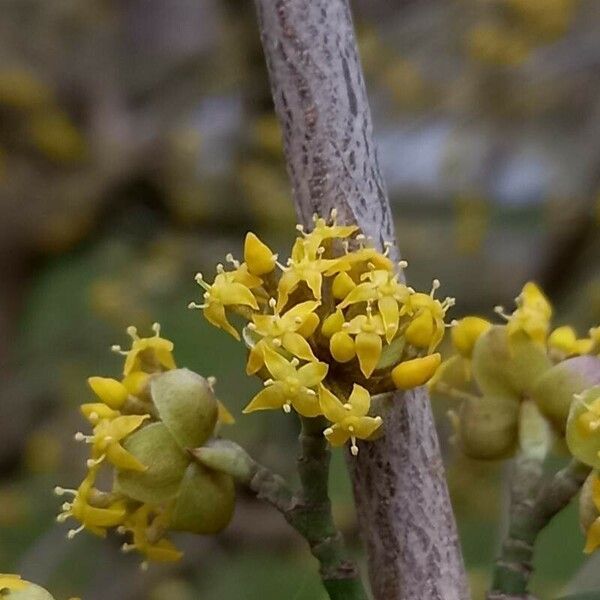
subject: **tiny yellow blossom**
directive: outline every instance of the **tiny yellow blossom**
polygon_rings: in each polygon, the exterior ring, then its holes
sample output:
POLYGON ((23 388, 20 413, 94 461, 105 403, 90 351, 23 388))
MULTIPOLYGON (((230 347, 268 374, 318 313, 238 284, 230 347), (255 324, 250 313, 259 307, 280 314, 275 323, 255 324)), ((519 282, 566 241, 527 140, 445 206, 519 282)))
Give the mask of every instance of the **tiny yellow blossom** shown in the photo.
POLYGON ((312 388, 318 385, 326 376, 328 369, 328 365, 321 362, 310 362, 299 368, 299 360, 294 358, 291 362, 268 347, 264 347, 264 358, 266 367, 274 379, 269 379, 264 382, 265 388, 256 395, 242 412, 247 413, 259 410, 283 408, 285 412, 290 412, 292 406, 300 414, 307 417, 313 417, 320 414, 320 409, 316 393, 312 388))
POLYGON ((327 225, 327 220, 315 214, 313 216, 314 227, 310 233, 305 233, 302 225, 297 225, 297 230, 304 236, 309 248, 315 253, 323 242, 329 239, 336 238, 344 239, 349 237, 357 231, 358 227, 353 225, 347 226, 337 225, 337 209, 331 210, 331 225, 327 225))
POLYGON ((156 512, 150 505, 144 504, 127 518, 125 522, 119 529, 120 533, 130 532, 133 537, 132 543, 126 543, 122 545, 122 551, 127 552, 135 550, 145 556, 148 560, 156 562, 174 562, 180 560, 183 555, 170 541, 163 537, 165 523, 160 522, 163 515, 158 515, 151 522, 151 515, 156 512))
POLYGON ((261 336, 261 340, 251 349, 247 365, 247 371, 249 375, 257 372, 264 365, 263 350, 265 345, 277 349, 281 347, 294 356, 307 361, 313 361, 317 360, 308 342, 298 331, 309 317, 319 305, 320 301, 309 301, 298 304, 281 316, 276 301, 273 297, 268 303, 273 311, 273 315, 261 314, 252 314, 252 322, 248 324, 248 329, 261 336))
MULTIPOLYGON (((359 363, 360 368, 365 377, 369 378, 373 372, 380 358, 383 344, 382 337, 385 333, 384 323, 381 315, 372 313, 372 309, 369 302, 366 309, 366 314, 362 314, 358 315, 342 326, 342 333, 354 335, 354 347, 359 363)), ((330 341, 330 349, 332 353, 337 352, 341 352, 341 343, 347 344, 347 339, 342 340, 340 336, 334 337, 330 341)))
POLYGON ((441 302, 434 298, 435 291, 440 287, 440 283, 437 279, 433 281, 431 294, 419 293, 411 294, 400 312, 401 316, 405 314, 413 317, 404 334, 407 342, 418 348, 427 348, 428 352, 432 352, 442 340, 445 332, 445 326, 444 318, 447 310, 455 304, 454 298, 447 298, 441 302))
POLYGON ((482 318, 474 316, 468 316, 458 321, 454 321, 451 333, 452 344, 458 353, 465 358, 471 358, 475 344, 481 335, 483 334, 492 326, 490 322, 482 318))
POLYGON ((174 344, 170 341, 160 337, 160 324, 154 323, 152 327, 155 334, 153 337, 145 338, 140 338, 135 327, 131 326, 127 330, 128 335, 132 338, 131 350, 123 351, 120 346, 113 346, 114 351, 122 354, 126 357, 123 372, 126 377, 134 372, 141 371, 149 373, 160 371, 164 369, 168 370, 176 368, 172 353, 174 344))
POLYGON ((75 435, 76 440, 92 444, 92 458, 87 461, 90 468, 101 463, 106 459, 117 468, 138 471, 144 471, 148 468, 121 446, 120 441, 140 427, 143 422, 150 417, 146 415, 123 415, 110 420, 106 419, 100 420, 93 430, 93 435, 87 436, 80 432, 75 435))
POLYGON ((95 376, 88 378, 87 382, 97 396, 109 407, 116 410, 120 409, 128 398, 129 393, 126 387, 120 382, 115 379, 95 376))
POLYGON ((343 309, 355 303, 376 301, 378 310, 384 323, 386 340, 390 343, 399 328, 400 307, 406 303, 411 293, 410 289, 405 285, 398 282, 398 275, 382 269, 374 269, 363 275, 364 282, 353 288, 337 308, 343 309))
POLYGON ((77 490, 72 490, 59 487, 55 487, 55 493, 60 496, 67 494, 74 496, 73 502, 65 502, 62 506, 63 512, 58 515, 57 521, 61 523, 72 517, 81 523, 80 527, 69 531, 67 536, 70 540, 78 533, 84 529, 102 537, 106 536, 106 529, 120 525, 126 514, 124 501, 116 501, 111 503, 106 507, 97 507, 90 504, 90 496, 97 472, 97 468, 91 468, 77 490))
POLYGON ((301 283, 305 283, 312 293, 315 300, 320 300, 323 274, 330 269, 337 263, 337 259, 325 259, 321 257, 324 251, 322 247, 313 248, 310 239, 298 238, 294 244, 291 255, 286 266, 278 265, 283 272, 278 284, 278 299, 277 306, 280 310, 287 304, 289 297, 298 287, 301 283))
POLYGON ((343 403, 330 391, 321 384, 319 388, 319 401, 322 412, 333 424, 322 432, 332 446, 343 446, 349 439, 351 443, 351 452, 354 456, 359 452, 356 443, 357 439, 369 439, 382 424, 381 416, 371 417, 367 416, 370 408, 371 400, 369 392, 358 384, 354 384, 347 403, 343 403))
POLYGON ((439 353, 429 355, 405 361, 398 364, 392 371, 392 379, 395 385, 399 389, 411 389, 425 384, 432 378, 441 362, 441 357, 439 353))
POLYGON ((205 283, 201 273, 196 274, 196 282, 205 289, 203 304, 190 303, 187 307, 202 309, 205 317, 211 324, 226 331, 239 341, 240 335, 227 319, 225 307, 236 306, 244 306, 258 311, 258 303, 249 286, 239 281, 239 271, 224 272, 222 265, 217 265, 218 272, 212 284, 205 283))
POLYGON ((244 260, 250 273, 257 276, 264 275, 271 272, 275 267, 277 257, 266 244, 264 244, 253 232, 248 232, 245 239, 244 250, 244 260))

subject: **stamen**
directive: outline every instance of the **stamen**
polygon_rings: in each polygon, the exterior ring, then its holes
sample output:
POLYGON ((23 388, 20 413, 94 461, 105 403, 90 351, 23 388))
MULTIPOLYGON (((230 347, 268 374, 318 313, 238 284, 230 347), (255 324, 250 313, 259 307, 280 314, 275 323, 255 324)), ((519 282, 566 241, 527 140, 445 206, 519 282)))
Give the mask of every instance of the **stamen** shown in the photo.
POLYGON ((145 572, 146 571, 149 569, 149 565, 148 561, 144 561, 140 563, 140 569, 145 572))
POLYGON ((355 436, 351 436, 351 453, 353 456, 357 456, 359 451, 358 447, 356 444, 356 440, 355 436))
POLYGON ((400 260, 397 264, 398 264, 399 269, 406 269, 408 266, 408 261, 404 260, 400 260))
POLYGON ((316 392, 314 390, 310 389, 305 389, 306 393, 311 396, 316 396, 316 392))
POLYGON ((121 546, 121 551, 124 553, 128 553, 134 550, 135 550, 136 546, 135 544, 125 543, 124 542, 121 546))
POLYGON ((281 347, 282 345, 282 341, 278 338, 274 338, 272 341, 273 345, 277 348, 281 347))
POLYGON ((269 306, 273 309, 275 308, 277 304, 277 300, 274 298, 270 298, 268 302, 269 306))
POLYGON ((137 328, 133 326, 129 326, 126 330, 127 335, 131 337, 133 341, 139 340, 138 331, 137 333, 137 328))
POLYGON ((226 261, 230 263, 237 269, 240 267, 240 263, 238 260, 234 259, 233 255, 230 253, 229 252, 226 256, 226 261))
POLYGON ((86 462, 86 466, 90 469, 102 463, 107 455, 103 454, 97 459, 88 459, 86 462))
POLYGON ((346 403, 342 406, 347 410, 351 410, 352 408, 351 404, 350 403, 346 403))
POLYGON ((296 367, 297 366, 301 363, 300 362, 298 358, 294 357, 291 361, 292 366, 296 367))
POLYGON ((69 530, 67 534, 67 539, 71 540, 79 533, 84 530, 85 527, 86 526, 82 525, 76 529, 69 530))
POLYGON ((303 320, 300 316, 296 316, 294 319, 294 323, 298 325, 301 325, 303 321, 303 320))
POLYGON ((508 321, 511 319, 510 315, 509 315, 504 312, 505 308, 499 305, 494 307, 494 312, 504 319, 508 321))
POLYGON ((213 390, 214 392, 214 388, 217 382, 217 378, 214 376, 208 376, 207 378, 207 382, 212 392, 213 390))
POLYGON ((312 218, 313 222, 315 222, 316 223, 319 218, 318 213, 314 212, 316 213, 313 213, 312 218))
POLYGON ((332 208, 330 213, 330 217, 333 223, 334 225, 337 218, 338 212, 337 208, 332 208))
POLYGON ((61 513, 55 518, 56 522, 61 523, 62 523, 66 522, 71 515, 67 513, 61 513))
POLYGON ((55 495, 60 496, 67 494, 72 494, 70 495, 76 496, 78 492, 74 489, 64 488, 60 486, 56 486, 53 491, 55 495))
POLYGON ((289 403, 287 403, 283 405, 283 411, 288 414, 291 412, 291 407, 289 403))
POLYGON ((127 351, 123 351, 120 345, 116 345, 116 344, 111 346, 111 351, 117 353, 121 355, 125 356, 129 355, 127 351))
POLYGON ((216 266, 216 270, 218 274, 221 274, 225 272, 224 267, 222 263, 218 263, 216 266))
POLYGON ((332 427, 328 427, 323 431, 323 435, 326 436, 331 435, 334 431, 332 427))
POLYGON ((257 327, 255 323, 251 322, 247 324, 247 328, 251 330, 251 331, 255 331, 257 327))
POLYGON ((116 530, 117 534, 122 535, 123 535, 127 533, 127 529, 122 525, 121 525, 116 528, 116 530))
POLYGON ((267 378, 269 379, 264 380, 263 384, 265 387, 273 384, 274 382, 275 381, 271 378, 267 378))
POLYGON ((295 228, 297 228, 295 229, 301 233, 304 233, 304 226, 301 224, 297 224, 295 228))
POLYGON ((153 323, 151 327, 153 332, 154 332, 156 337, 160 337, 161 327, 160 323, 156 322, 154 323, 153 323))
POLYGON ((435 294, 435 291, 440 288, 441 284, 439 280, 440 279, 434 279, 432 282, 432 287, 430 292, 430 296, 433 298, 435 294))
POLYGON ((189 302, 187 306, 188 309, 201 309, 206 305, 202 304, 199 304, 195 302, 191 301, 193 302, 189 302))
POLYGON ((87 436, 82 433, 83 432, 76 432, 74 436, 75 441, 79 442, 91 440, 93 439, 93 436, 87 436))

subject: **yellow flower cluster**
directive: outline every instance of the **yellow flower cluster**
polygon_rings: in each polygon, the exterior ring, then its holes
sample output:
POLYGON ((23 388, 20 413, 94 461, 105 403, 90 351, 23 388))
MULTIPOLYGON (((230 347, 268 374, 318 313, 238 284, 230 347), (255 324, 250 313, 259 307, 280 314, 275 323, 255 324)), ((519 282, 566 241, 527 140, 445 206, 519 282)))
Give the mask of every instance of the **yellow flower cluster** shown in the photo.
MULTIPOLYGON (((552 330, 552 306, 540 288, 534 282, 527 282, 517 297, 515 310, 509 315, 501 306, 494 309, 505 321, 505 325, 495 325, 482 318, 471 315, 453 323, 451 339, 455 354, 443 363, 429 383, 431 390, 463 400, 460 412, 450 414, 456 429, 456 438, 465 452, 475 458, 501 458, 514 452, 518 446, 523 400, 532 399, 541 413, 560 435, 568 434, 568 420, 575 396, 600 382, 600 337, 598 328, 591 329, 588 337, 580 338, 572 327, 565 325, 552 330)), ((600 450, 600 435, 596 450, 600 450)))
MULTIPOLYGON (((131 348, 125 351, 114 345, 112 350, 125 356, 122 380, 103 377, 89 377, 88 383, 96 397, 95 402, 81 404, 80 411, 92 427, 90 436, 79 432, 75 434, 75 440, 90 445, 90 457, 87 461, 87 474, 77 489, 54 488, 57 495, 69 495, 73 498, 62 505, 62 511, 57 518, 60 523, 72 518, 80 523, 79 527, 68 532, 69 540, 84 529, 102 537, 106 536, 107 529, 114 528, 121 534, 131 534, 132 542, 123 544, 123 551, 137 550, 149 561, 175 561, 181 557, 181 552, 165 537, 176 500, 171 498, 165 502, 143 502, 127 493, 116 484, 110 492, 99 491, 95 486, 100 471, 104 465, 111 465, 117 474, 138 472, 142 477, 152 469, 124 447, 134 434, 150 431, 152 427, 164 427, 150 394, 150 382, 155 376, 176 370, 172 342, 160 336, 160 327, 157 323, 153 326, 154 336, 141 339, 133 326, 126 330, 132 339, 131 348)), ((222 404, 217 407, 213 398, 215 419, 228 423, 234 420, 222 404)), ((156 476, 148 475, 150 485, 156 476)), ((206 384, 212 393, 212 381, 206 384)))
POLYGON ((440 355, 434 352, 444 336, 446 311, 454 304, 453 299, 438 300, 434 294, 440 283, 435 280, 430 293, 417 292, 402 282, 398 271, 407 266, 404 260, 395 266, 388 256, 390 243, 383 254, 371 246, 355 225, 339 225, 333 210, 330 221, 315 215, 313 230, 307 233, 301 225, 297 226, 298 234, 286 263, 279 262, 277 255, 252 232, 246 235, 243 263, 227 255, 228 271, 221 263, 211 284, 200 273, 195 278, 203 290, 203 303, 191 303, 188 307, 201 310, 208 321, 240 340, 241 335, 229 319, 234 314, 246 321, 242 336, 249 350, 246 374, 257 374, 264 382, 264 389, 251 400, 244 412, 268 409, 294 410, 305 418, 325 415, 332 425, 323 432, 335 447, 351 440, 353 453, 357 451, 356 439, 370 439, 382 423, 380 418, 369 417, 371 394, 423 385, 432 377, 440 362, 440 355))

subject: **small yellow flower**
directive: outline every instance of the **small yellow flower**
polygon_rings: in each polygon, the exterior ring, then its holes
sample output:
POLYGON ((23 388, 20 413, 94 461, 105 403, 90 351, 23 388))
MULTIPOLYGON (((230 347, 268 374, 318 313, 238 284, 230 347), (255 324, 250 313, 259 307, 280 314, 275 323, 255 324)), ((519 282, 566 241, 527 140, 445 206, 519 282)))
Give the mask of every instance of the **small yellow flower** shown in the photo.
MULTIPOLYGON (((189 303, 189 308, 201 308, 205 317, 211 324, 226 331, 239 341, 240 336, 236 329, 229 322, 226 315, 226 307, 235 306, 244 306, 258 311, 258 303, 248 284, 256 283, 251 280, 241 283, 239 270, 227 272, 223 270, 222 264, 217 266, 218 272, 212 285, 205 282, 201 273, 196 274, 196 282, 205 289, 203 304, 189 303)), ((242 280, 248 279, 243 275, 242 280)), ((258 281, 260 286, 260 281, 257 277, 258 281)))
POLYGON ((67 537, 71 539, 84 528, 103 538, 106 534, 106 529, 120 525, 126 514, 125 503, 119 500, 108 504, 108 506, 100 508, 90 504, 90 497, 97 473, 97 468, 91 468, 77 490, 73 490, 56 487, 54 492, 60 496, 67 494, 74 496, 73 502, 65 502, 62 506, 63 512, 58 515, 57 521, 61 523, 72 517, 81 523, 80 527, 69 531, 67 537))
POLYGON ((248 324, 248 328, 263 338, 251 349, 247 365, 247 374, 254 374, 264 365, 263 352, 265 345, 276 349, 281 347, 294 356, 307 361, 313 361, 317 360, 307 340, 298 332, 309 317, 319 305, 320 301, 309 301, 298 304, 282 315, 277 308, 275 299, 270 299, 269 305, 273 311, 273 315, 261 314, 252 314, 252 322, 248 324))
POLYGON ((336 263, 338 259, 322 259, 324 250, 321 246, 314 249, 310 239, 298 238, 294 244, 291 255, 287 262, 287 266, 279 265, 283 272, 278 284, 278 297, 277 306, 280 310, 287 304, 289 297, 298 287, 301 283, 305 283, 312 293, 315 300, 321 300, 321 292, 323 273, 331 269, 336 263))
POLYGON ((253 232, 248 232, 245 239, 244 250, 244 259, 249 272, 254 275, 259 276, 269 273, 275 268, 277 257, 266 244, 264 244, 253 232))
POLYGON ((300 231, 305 238, 313 252, 316 252, 319 247, 326 240, 336 238, 344 239, 349 237, 358 231, 358 227, 353 225, 347 226, 337 225, 337 209, 331 210, 331 225, 327 225, 327 220, 315 214, 313 216, 314 227, 310 233, 305 233, 302 225, 297 225, 297 230, 300 231))
POLYGON ((139 428, 144 421, 149 418, 149 415, 125 415, 110 419, 101 419, 94 428, 93 435, 87 436, 80 432, 75 435, 76 440, 92 444, 92 457, 88 462, 88 467, 92 468, 106 459, 117 468, 138 471, 145 471, 147 467, 139 462, 139 460, 121 446, 120 441, 139 428))
POLYGON ((432 378, 441 362, 441 357, 439 353, 430 355, 401 362, 391 371, 392 379, 397 389, 411 389, 425 384, 432 378))
POLYGON ((344 404, 330 391, 322 385, 319 386, 319 401, 322 412, 332 423, 331 427, 325 429, 323 433, 332 446, 343 446, 349 439, 351 442, 351 451, 354 456, 359 452, 356 443, 357 439, 369 439, 382 424, 381 417, 367 417, 370 407, 371 400, 369 392, 358 384, 354 384, 348 402, 344 404))
POLYGON ((432 352, 442 340, 445 332, 445 326, 444 318, 447 311, 455 303, 453 298, 447 298, 441 302, 434 298, 435 291, 440 287, 440 283, 436 278, 433 282, 431 294, 419 293, 411 294, 406 303, 400 310, 400 315, 408 314, 412 319, 404 334, 407 342, 418 348, 427 348, 427 352, 432 352))
POLYGON ((318 385, 326 376, 328 369, 328 365, 321 362, 310 362, 299 368, 299 360, 294 358, 290 363, 282 356, 268 347, 264 347, 264 358, 266 366, 273 378, 265 381, 265 388, 256 395, 242 412, 247 413, 259 410, 283 408, 284 412, 290 412, 292 406, 300 414, 307 417, 313 417, 320 414, 320 409, 316 393, 312 388, 318 385))
POLYGON ((399 327, 400 307, 406 303, 411 293, 410 289, 405 285, 398 282, 398 275, 382 269, 373 269, 361 277, 366 281, 353 288, 337 308, 343 309, 353 304, 371 301, 376 301, 378 310, 384 323, 386 340, 391 343, 399 327))
POLYGON ((117 410, 121 408, 127 399, 129 394, 128 389, 120 382, 115 379, 95 376, 87 379, 88 384, 104 404, 113 409, 117 410))
POLYGON ((135 327, 131 326, 127 330, 128 335, 132 338, 131 350, 123 351, 120 346, 113 346, 112 350, 126 356, 123 372, 124 376, 128 376, 134 372, 141 371, 149 373, 172 369, 176 368, 172 353, 174 347, 172 342, 164 338, 160 337, 160 324, 154 323, 152 328, 155 334, 153 337, 145 338, 140 338, 135 327))
MULTIPOLYGON (((381 315, 372 313, 370 302, 366 309, 366 314, 358 315, 342 326, 341 334, 349 334, 354 336, 354 350, 358 359, 360 368, 365 377, 369 378, 373 372, 380 358, 383 344, 382 337, 385 333, 384 323, 381 315)), ((330 350, 333 356, 342 355, 345 351, 349 353, 344 347, 348 348, 348 339, 341 335, 335 334, 330 341, 330 350)))
POLYGON ((180 560, 183 555, 169 540, 163 537, 166 526, 164 515, 158 513, 151 522, 151 516, 157 512, 154 508, 147 504, 143 505, 130 515, 119 529, 120 533, 131 532, 133 537, 132 543, 126 543, 122 545, 122 551, 127 552, 135 550, 145 556, 148 560, 156 562, 174 562, 180 560))
POLYGON ((465 358, 471 358, 475 344, 481 335, 482 335, 492 326, 490 322, 482 318, 474 316, 468 316, 458 321, 454 321, 451 333, 452 344, 458 353, 465 358))
POLYGON ((504 314, 504 309, 499 306, 494 310, 507 321, 507 330, 510 337, 520 331, 526 333, 531 339, 540 344, 544 345, 549 331, 552 314, 552 307, 547 298, 536 284, 532 282, 527 282, 516 300, 517 309, 510 315, 504 314))

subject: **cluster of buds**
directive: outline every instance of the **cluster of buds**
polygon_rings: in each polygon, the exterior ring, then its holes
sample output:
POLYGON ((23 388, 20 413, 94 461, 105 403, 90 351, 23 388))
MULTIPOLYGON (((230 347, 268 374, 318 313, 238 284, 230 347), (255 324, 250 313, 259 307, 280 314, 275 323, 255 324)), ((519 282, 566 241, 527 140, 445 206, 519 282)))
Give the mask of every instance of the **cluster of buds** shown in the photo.
POLYGON ((444 336, 446 311, 455 302, 450 298, 440 301, 434 297, 440 282, 435 280, 430 293, 417 292, 403 283, 399 274, 408 265, 403 261, 396 265, 389 257, 390 243, 382 254, 371 246, 356 226, 339 225, 333 210, 330 222, 315 215, 313 230, 308 234, 300 224, 288 261, 282 264, 272 250, 252 233, 246 235, 243 263, 227 255, 228 269, 219 263, 213 282, 209 284, 200 273, 195 279, 203 289, 203 304, 191 303, 190 308, 201 309, 207 320, 247 345, 249 354, 246 370, 248 375, 256 374, 264 381, 264 388, 249 402, 244 412, 271 409, 293 410, 305 417, 325 416, 331 423, 323 432, 332 445, 338 446, 350 441, 352 454, 358 453, 357 439, 368 440, 379 434, 382 418, 370 415, 372 395, 399 389, 410 389, 424 384, 432 377, 440 363, 440 355, 435 351, 444 336), (237 314, 246 322, 241 335, 228 319, 237 314))
POLYGON ((124 551, 137 551, 150 561, 176 561, 182 554, 165 535, 171 530, 205 534, 216 533, 228 524, 234 509, 234 483, 229 475, 200 465, 193 461, 189 451, 206 443, 213 435, 219 422, 231 423, 233 418, 213 394, 214 380, 204 378, 186 369, 178 369, 173 358, 173 342, 160 337, 160 327, 155 323, 153 337, 140 338, 133 326, 127 330, 133 341, 127 352, 116 346, 112 349, 125 357, 122 380, 93 376, 87 381, 96 397, 94 402, 81 404, 80 411, 92 428, 91 434, 75 433, 75 440, 89 444, 90 450, 86 475, 77 489, 55 488, 56 495, 73 497, 62 505, 62 511, 57 518, 60 523, 73 518, 80 526, 67 532, 69 540, 84 529, 102 537, 112 528, 131 539, 122 546, 124 551), (96 485, 103 469, 112 472, 112 490, 102 492, 96 485))
POLYGON ((429 384, 431 390, 463 400, 458 413, 450 412, 455 428, 457 441, 467 455, 480 459, 497 459, 507 457, 514 453, 523 439, 523 403, 527 400, 533 401, 541 415, 557 436, 564 436, 570 411, 575 396, 600 382, 600 328, 592 329, 587 338, 578 338, 573 328, 567 326, 551 330, 552 306, 536 284, 528 282, 516 300, 516 309, 508 315, 501 306, 494 310, 506 321, 503 325, 494 325, 481 317, 470 316, 456 322, 451 336, 455 354, 443 363, 429 384))

